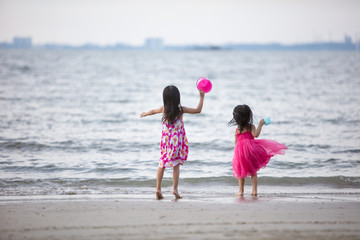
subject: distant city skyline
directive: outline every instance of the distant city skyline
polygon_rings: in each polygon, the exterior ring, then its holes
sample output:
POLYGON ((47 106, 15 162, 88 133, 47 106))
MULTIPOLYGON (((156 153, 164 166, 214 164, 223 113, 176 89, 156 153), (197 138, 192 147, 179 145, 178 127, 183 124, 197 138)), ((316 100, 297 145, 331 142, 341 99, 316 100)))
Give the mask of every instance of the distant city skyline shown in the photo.
MULTIPOLYGON (((259 0, 191 0, 174 1, 160 0, 106 0, 102 1, 90 0, 73 1, 69 0, 0 0, 0 42, 12 42, 14 37, 31 37, 33 45, 51 43, 59 44, 80 45, 90 43, 102 45, 109 45, 121 43, 137 46, 146 45, 146 39, 161 39, 162 43, 168 45, 210 44, 219 45, 241 43, 249 43, 266 44, 270 43, 293 44, 316 42, 343 42, 344 35, 348 35, 355 41, 360 40, 360 1, 354 0, 259 0)), ((160 44, 152 42, 147 44, 160 44)))
POLYGON ((141 46, 136 46, 120 43, 109 45, 86 44, 80 45, 59 44, 53 43, 41 44, 33 45, 31 37, 14 37, 12 42, 0 42, 0 49, 61 49, 104 50, 157 50, 213 50, 244 50, 277 51, 297 51, 330 50, 341 50, 360 51, 360 41, 353 42, 352 38, 346 34, 342 42, 318 42, 298 44, 288 44, 286 45, 277 43, 263 44, 243 44, 239 43, 218 45, 208 44, 171 45, 166 45, 161 38, 152 38, 146 39, 145 43, 141 46))

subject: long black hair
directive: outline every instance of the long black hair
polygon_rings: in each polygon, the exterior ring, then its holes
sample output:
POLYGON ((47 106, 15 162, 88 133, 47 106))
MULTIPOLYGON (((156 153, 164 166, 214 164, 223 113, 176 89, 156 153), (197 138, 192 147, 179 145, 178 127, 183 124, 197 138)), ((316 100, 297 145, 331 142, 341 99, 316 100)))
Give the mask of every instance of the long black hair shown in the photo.
POLYGON ((235 107, 233 111, 233 119, 229 122, 229 126, 233 126, 237 124, 239 133, 240 133, 245 129, 251 130, 251 126, 253 122, 253 115, 251 110, 249 106, 247 105, 239 105, 235 107))
POLYGON ((162 119, 163 122, 168 121, 169 124, 172 124, 180 117, 182 113, 182 109, 180 103, 180 93, 177 87, 172 85, 165 87, 163 91, 163 99, 164 111, 162 119))

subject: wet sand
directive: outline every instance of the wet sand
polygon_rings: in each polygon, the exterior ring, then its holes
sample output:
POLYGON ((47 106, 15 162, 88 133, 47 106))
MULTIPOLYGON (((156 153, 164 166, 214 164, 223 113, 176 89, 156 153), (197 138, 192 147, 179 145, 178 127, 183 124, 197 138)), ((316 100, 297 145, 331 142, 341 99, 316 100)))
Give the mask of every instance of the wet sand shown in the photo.
POLYGON ((243 198, 233 197, 206 199, 199 198, 174 200, 168 194, 163 201, 155 201, 152 196, 137 196, 102 196, 98 197, 88 196, 19 197, 0 197, 0 239, 338 239, 360 239, 360 202, 357 196, 344 196, 340 197, 322 196, 260 197, 254 198, 247 195, 243 198))

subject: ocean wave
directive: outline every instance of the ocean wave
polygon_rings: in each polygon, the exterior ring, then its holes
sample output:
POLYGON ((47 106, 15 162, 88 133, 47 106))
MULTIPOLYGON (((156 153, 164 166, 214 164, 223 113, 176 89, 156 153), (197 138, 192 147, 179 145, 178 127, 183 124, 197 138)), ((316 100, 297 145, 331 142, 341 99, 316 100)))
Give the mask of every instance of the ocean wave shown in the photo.
POLYGON ((13 141, 15 142, 10 141, 8 142, 1 142, 0 145, 0 149, 7 150, 25 150, 40 151, 46 148, 50 148, 47 145, 31 141, 32 142, 25 142, 13 141))
POLYGON ((48 165, 40 166, 6 166, 1 168, 2 171, 5 172, 12 172, 10 173, 17 172, 23 172, 30 173, 28 172, 37 173, 50 173, 54 174, 59 172, 70 171, 82 172, 83 171, 87 169, 85 168, 76 168, 72 167, 70 168, 60 167, 54 164, 46 164, 48 165))
POLYGON ((347 124, 359 124, 360 122, 360 120, 358 119, 354 120, 356 119, 348 119, 341 117, 337 117, 339 118, 323 119, 324 122, 327 122, 335 125, 338 124, 342 123, 342 124, 346 123, 347 124))
POLYGON ((118 174, 123 173, 121 172, 132 173, 130 172, 135 171, 137 170, 133 168, 129 168, 123 167, 123 168, 105 167, 96 167, 98 168, 93 168, 85 172, 88 173, 114 173, 114 172, 118 174))
POLYGON ((209 149, 223 152, 227 152, 231 151, 231 153, 234 149, 234 146, 230 144, 227 144, 227 142, 217 141, 219 140, 215 140, 213 141, 195 142, 190 142, 188 146, 194 149, 204 150, 208 151, 209 149))
POLYGON ((35 152, 47 150, 62 149, 72 150, 79 151, 83 150, 83 147, 79 145, 72 141, 57 142, 49 143, 42 143, 34 141, 20 141, 6 140, 8 141, 0 142, 0 150, 9 151, 33 151, 35 152))
POLYGON ((349 149, 345 150, 339 151, 335 151, 332 153, 360 153, 360 149, 349 149))
POLYGON ((332 146, 325 144, 288 144, 287 147, 289 148, 298 149, 296 150, 304 149, 305 149, 305 150, 310 148, 313 149, 328 149, 332 148, 332 146))
POLYGON ((30 71, 31 71, 32 68, 30 66, 26 65, 12 65, 8 66, 11 70, 16 71, 23 72, 21 73, 26 73, 30 71))
MULTIPOLYGON (((11 195, 49 195, 70 193, 75 194, 85 194, 112 193, 121 191, 125 189, 148 188, 154 188, 156 183, 156 179, 141 179, 125 178, 103 179, 78 179, 74 178, 62 179, 24 179, 16 178, 14 179, 0 179, 0 195, 4 196, 11 195)), ((261 186, 305 187, 306 186, 314 188, 340 189, 353 188, 360 189, 360 177, 344 176, 314 177, 305 177, 301 178, 291 177, 265 177, 258 177, 258 184, 261 186)), ((211 189, 211 186, 237 186, 237 180, 231 176, 224 176, 222 177, 183 178, 181 178, 181 185, 191 188, 194 187, 207 188, 211 189)), ((163 186, 172 186, 172 178, 163 178, 163 186)))
POLYGON ((101 152, 113 152, 115 153, 128 151, 133 152, 141 151, 143 149, 148 149, 159 148, 159 143, 143 143, 135 141, 124 141, 117 139, 104 139, 100 140, 95 140, 91 142, 85 141, 77 141, 77 142, 69 140, 70 141, 44 143, 33 141, 21 141, 5 140, 4 142, 0 142, 0 151, 17 151, 30 152, 53 151, 74 152, 78 153, 87 152, 95 150, 101 152))

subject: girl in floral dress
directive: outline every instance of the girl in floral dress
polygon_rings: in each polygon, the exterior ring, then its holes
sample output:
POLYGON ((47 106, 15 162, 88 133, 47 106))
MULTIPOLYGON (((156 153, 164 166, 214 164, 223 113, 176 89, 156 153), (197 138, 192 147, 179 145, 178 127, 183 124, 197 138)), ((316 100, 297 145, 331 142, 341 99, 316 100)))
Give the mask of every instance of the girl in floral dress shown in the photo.
POLYGON ((180 105, 180 92, 176 86, 171 85, 164 88, 163 93, 163 106, 159 108, 148 111, 141 114, 141 117, 162 113, 163 114, 162 118, 163 126, 160 147, 161 153, 157 175, 156 199, 160 200, 164 198, 161 192, 161 187, 162 179, 164 174, 165 168, 173 168, 173 193, 176 199, 180 199, 181 197, 178 192, 178 186, 180 171, 180 166, 187 160, 188 154, 188 143, 184 127, 183 118, 182 119, 184 113, 196 114, 201 113, 204 99, 204 91, 200 90, 200 99, 197 108, 189 108, 180 105))

